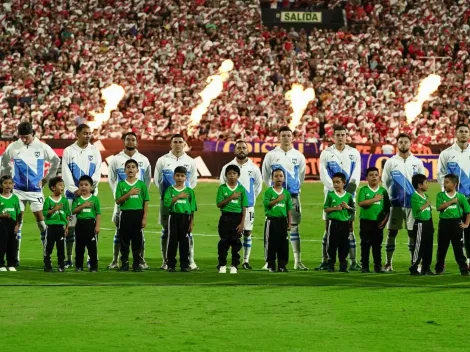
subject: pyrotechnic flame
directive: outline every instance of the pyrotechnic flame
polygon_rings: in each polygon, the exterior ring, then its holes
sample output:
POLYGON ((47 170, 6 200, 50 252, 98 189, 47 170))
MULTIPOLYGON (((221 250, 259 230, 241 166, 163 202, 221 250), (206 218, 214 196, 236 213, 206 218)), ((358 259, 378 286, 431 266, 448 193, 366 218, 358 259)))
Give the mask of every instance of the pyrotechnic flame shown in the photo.
POLYGON ((213 75, 208 77, 206 81, 209 84, 199 94, 202 100, 202 102, 192 110, 190 118, 191 118, 191 126, 196 126, 202 118, 202 115, 206 113, 209 106, 212 100, 216 99, 221 93, 223 89, 223 83, 228 80, 229 76, 229 72, 233 69, 234 65, 231 60, 225 60, 221 65, 218 70, 220 74, 213 75))
POLYGON ((405 104, 405 113, 408 123, 412 122, 422 111, 422 106, 424 102, 431 99, 431 95, 436 91, 441 83, 441 78, 439 75, 431 74, 423 80, 419 85, 418 94, 409 103, 405 104))
POLYGON ((103 113, 98 113, 94 111, 90 111, 90 115, 94 116, 94 121, 90 121, 87 123, 91 129, 96 129, 100 127, 103 123, 109 120, 111 112, 112 111, 117 109, 120 101, 121 101, 125 94, 125 90, 121 85, 113 84, 101 90, 102 98, 105 102, 105 107, 103 113))
POLYGON ((289 127, 293 130, 297 127, 309 103, 315 99, 315 93, 313 88, 308 88, 304 90, 303 85, 294 83, 292 86, 292 89, 285 94, 285 98, 291 102, 291 106, 293 111, 291 115, 292 118, 289 127))

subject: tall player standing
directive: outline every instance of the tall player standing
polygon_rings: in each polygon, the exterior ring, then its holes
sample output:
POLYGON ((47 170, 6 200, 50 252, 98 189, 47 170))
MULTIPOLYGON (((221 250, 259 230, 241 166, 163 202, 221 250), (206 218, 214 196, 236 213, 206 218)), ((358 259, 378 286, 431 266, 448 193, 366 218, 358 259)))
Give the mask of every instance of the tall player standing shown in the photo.
POLYGON ((392 260, 396 245, 396 237, 404 222, 405 222, 408 233, 408 248, 412 257, 414 251, 415 243, 412 236, 414 221, 412 214, 411 203, 411 197, 415 190, 412 184, 412 177, 416 174, 425 174, 425 169, 422 161, 416 157, 410 152, 411 142, 411 138, 407 134, 401 133, 397 139, 398 154, 387 160, 382 171, 382 184, 387 190, 389 194, 391 204, 390 215, 388 225, 388 234, 386 244, 386 261, 384 269, 387 273, 393 271, 392 260))
MULTIPOLYGON (((195 161, 188 155, 184 152, 185 142, 184 137, 180 134, 174 134, 170 140, 171 151, 164 155, 157 160, 154 175, 154 181, 160 192, 160 223, 162 227, 161 246, 161 250, 163 262, 161 269, 167 270, 166 257, 166 253, 168 234, 168 220, 169 212, 164 206, 163 199, 166 189, 170 186, 176 184, 173 177, 176 166, 184 166, 188 173, 185 185, 193 189, 197 186, 197 169, 195 161)), ((198 268, 194 260, 194 238, 190 233, 190 249, 189 266, 191 270, 197 270, 198 268)))
MULTIPOLYGON (((361 158, 360 154, 356 149, 345 144, 346 143, 347 131, 345 127, 339 125, 334 127, 334 144, 321 152, 320 159, 320 179, 324 186, 325 199, 329 191, 334 191, 332 177, 336 173, 343 173, 346 177, 346 191, 352 194, 354 199, 354 194, 361 177, 361 158)), ((361 269, 360 265, 356 262, 356 242, 354 232, 354 219, 349 224, 349 258, 351 262, 349 271, 357 271, 361 269)), ((327 235, 326 230, 328 222, 324 211, 322 219, 326 221, 325 232, 322 241, 322 263, 314 270, 328 270, 328 257, 326 249, 326 242, 327 235)))
MULTIPOLYGON (((92 136, 92 130, 87 124, 79 124, 76 129, 76 142, 64 149, 62 160, 62 177, 65 183, 66 197, 69 201, 71 209, 74 198, 78 197, 81 193, 78 187, 80 177, 84 175, 90 176, 93 180, 93 194, 96 196, 98 192, 98 186, 101 175, 101 166, 102 160, 100 152, 95 146, 90 143, 92 136)), ((72 256, 75 237, 76 216, 72 216, 69 225, 69 230, 66 242, 67 259, 64 267, 68 268, 73 266, 72 256)))
MULTIPOLYGON (((0 175, 12 175, 14 184, 14 193, 18 196, 22 213, 24 212, 26 203, 29 203, 39 229, 41 241, 44 242, 46 227, 42 211, 44 196, 41 188, 48 182, 50 178, 55 177, 60 163, 60 159, 50 146, 41 142, 38 138, 34 137, 34 131, 30 122, 21 122, 18 126, 18 130, 19 140, 9 144, 2 157, 1 162, 1 170, 0 175), (49 172, 44 175, 46 161, 50 163, 49 172)), ((17 234, 17 253, 16 264, 19 265, 20 258, 21 236, 21 232, 23 221, 21 221, 17 234)))
POLYGON ((290 234, 290 239, 294 255, 294 269, 305 270, 309 269, 301 262, 301 249, 300 242, 299 225, 301 221, 301 213, 300 192, 305 176, 306 164, 304 155, 293 147, 293 134, 289 127, 284 126, 279 129, 279 137, 280 145, 267 153, 264 159, 262 167, 262 172, 263 180, 269 188, 272 182, 272 171, 276 169, 282 169, 285 175, 285 182, 283 186, 291 195, 293 208, 291 211, 291 216, 292 220, 290 234))
POLYGON ((245 141, 240 140, 235 143, 235 158, 223 167, 220 176, 220 183, 225 184, 226 182, 225 171, 228 165, 237 165, 240 169, 240 175, 238 182, 245 188, 248 199, 248 207, 246 212, 242 246, 243 250, 243 269, 252 269, 249 263, 250 254, 251 252, 252 240, 251 236, 254 222, 254 211, 257 197, 262 192, 262 176, 259 167, 248 158, 248 147, 245 141))
MULTIPOLYGON (((437 179, 443 190, 444 180, 444 176, 447 174, 452 174, 458 176, 459 180, 457 191, 465 195, 466 199, 470 199, 470 147, 469 143, 470 133, 469 125, 460 122, 455 129, 455 135, 456 141, 453 145, 442 151, 439 156, 437 172, 437 179)), ((468 259, 470 256, 470 229, 467 227, 464 231, 464 240, 466 253, 468 259)))
MULTIPOLYGON (((115 195, 117 184, 122 181, 126 180, 125 165, 126 161, 130 159, 135 160, 138 164, 139 171, 135 178, 144 182, 148 189, 150 188, 151 180, 151 169, 149 161, 147 157, 137 151, 138 142, 136 134, 132 132, 129 132, 124 134, 122 138, 124 142, 124 150, 112 157, 109 164, 108 171, 108 181, 114 196, 115 195)), ((112 269, 118 267, 118 261, 120 250, 120 241, 118 229, 120 218, 120 213, 119 206, 115 203, 112 219, 116 226, 116 229, 114 237, 113 260, 108 268, 112 269)), ((145 260, 145 240, 144 238, 142 251, 141 255, 144 261, 140 264, 142 269, 147 269, 149 268, 145 260)))

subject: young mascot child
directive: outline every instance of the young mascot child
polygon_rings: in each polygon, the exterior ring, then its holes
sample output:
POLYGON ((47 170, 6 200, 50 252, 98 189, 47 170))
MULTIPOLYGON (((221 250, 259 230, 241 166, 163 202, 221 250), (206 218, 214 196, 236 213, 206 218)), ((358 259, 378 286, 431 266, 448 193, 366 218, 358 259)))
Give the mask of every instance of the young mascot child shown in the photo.
POLYGON ((346 182, 346 176, 342 173, 335 173, 332 178, 334 191, 328 192, 324 205, 324 210, 327 215, 329 221, 327 235, 327 242, 326 244, 328 256, 328 272, 335 272, 336 253, 337 251, 340 265, 339 272, 348 272, 347 267, 347 257, 349 250, 349 223, 354 215, 354 201, 352 195, 344 190, 346 182))
POLYGON ((119 182, 117 186, 115 196, 116 202, 120 207, 121 214, 119 228, 119 232, 121 244, 121 266, 120 271, 129 271, 129 249, 132 245, 133 261, 133 272, 142 272, 140 265, 142 261, 141 254, 143 239, 142 229, 147 225, 147 215, 148 203, 150 199, 147 186, 144 182, 138 179, 136 175, 139 171, 139 167, 137 161, 130 159, 125 162, 126 180, 119 182))
POLYGON ((85 249, 87 249, 90 260, 90 272, 96 272, 98 268, 97 239, 100 229, 101 208, 99 199, 91 193, 93 185, 93 179, 87 175, 82 175, 79 180, 79 188, 81 195, 74 199, 72 206, 72 214, 76 215, 77 219, 75 230, 75 271, 83 271, 83 265, 85 249))
POLYGON ((436 275, 440 275, 444 273, 445 265, 445 260, 449 244, 452 243, 455 258, 460 270, 462 276, 469 276, 468 268, 466 264, 466 258, 463 251, 463 230, 469 227, 470 221, 470 206, 464 195, 456 191, 459 180, 457 175, 449 174, 444 177, 444 192, 439 192, 437 195, 436 209, 440 212, 438 232, 438 244, 435 269, 436 275), (464 224, 461 219, 466 213, 466 220, 464 224))
POLYGON ((58 261, 58 272, 64 272, 65 252, 65 238, 68 232, 68 225, 71 214, 68 201, 63 194, 65 188, 65 184, 61 177, 55 177, 49 180, 49 188, 53 194, 46 198, 43 207, 43 214, 46 226, 46 232, 44 244, 44 271, 49 272, 53 271, 51 260, 51 255, 55 244, 56 248, 58 261))
POLYGON ((375 167, 371 167, 366 170, 366 177, 368 185, 361 188, 358 195, 358 204, 360 208, 360 227, 361 249, 361 264, 363 273, 370 273, 369 264, 370 253, 371 247, 374 263, 374 272, 379 273, 384 272, 382 268, 382 256, 381 252, 383 240, 383 230, 388 221, 390 210, 390 201, 388 193, 384 187, 379 184, 380 180, 379 170, 375 167))
POLYGON ((190 234, 192 231, 194 219, 194 213, 197 209, 196 198, 193 190, 185 185, 187 174, 187 169, 182 166, 177 166, 174 171, 174 175, 175 185, 168 187, 164 196, 164 206, 169 209, 169 227, 166 253, 168 272, 175 272, 177 250, 179 245, 180 261, 181 272, 188 272, 192 270, 189 267, 189 258, 190 234))
POLYGON ((415 248, 412 257, 412 264, 409 270, 411 275, 419 275, 418 267, 421 262, 421 275, 435 275, 431 270, 431 266, 433 245, 433 240, 434 228, 432 218, 432 207, 427 194, 425 193, 428 189, 428 184, 426 176, 422 174, 415 174, 412 178, 412 184, 416 191, 411 197, 411 203, 412 213, 415 220, 413 228, 412 237, 415 242, 415 248))
POLYGON ((16 263, 17 247, 17 234, 22 214, 20 206, 19 198, 14 194, 12 192, 14 185, 12 177, 8 175, 6 175, 0 178, 0 261, 0 271, 17 271, 15 267, 16 263), (5 255, 6 257, 6 267, 5 264, 5 255))
POLYGON ((228 251, 231 246, 232 252, 232 261, 230 271, 231 274, 237 274, 240 261, 240 256, 239 252, 242 246, 240 239, 243 233, 246 210, 248 206, 248 199, 244 187, 237 182, 240 175, 240 168, 235 165, 228 165, 225 172, 227 182, 219 186, 216 201, 217 206, 221 211, 221 216, 219 220, 218 229, 220 239, 218 245, 218 265, 219 273, 226 273, 226 269, 228 251))
POLYGON ((274 185, 266 190, 264 197, 264 205, 266 218, 265 225, 265 233, 264 240, 266 257, 266 261, 270 272, 276 272, 276 256, 278 261, 278 272, 288 272, 286 266, 288 262, 289 252, 288 234, 291 224, 291 217, 292 201, 290 193, 283 187, 284 177, 284 173, 282 169, 275 169, 272 173, 272 180, 274 185))

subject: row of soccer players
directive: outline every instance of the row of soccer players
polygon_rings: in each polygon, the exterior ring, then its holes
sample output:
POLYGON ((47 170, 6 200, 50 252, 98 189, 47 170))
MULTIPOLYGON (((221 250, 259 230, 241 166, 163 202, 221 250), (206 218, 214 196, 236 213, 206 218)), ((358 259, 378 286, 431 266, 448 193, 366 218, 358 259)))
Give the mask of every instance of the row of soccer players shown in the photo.
MULTIPOLYGON (((52 149, 35 138, 31 125, 27 123, 21 123, 18 128, 20 140, 9 145, 2 157, 2 175, 14 173, 15 193, 20 197, 22 209, 25 203, 30 202, 43 239, 45 228, 41 210, 43 201, 42 187, 57 171, 59 160, 52 149), (45 160, 49 161, 51 165, 48 175, 43 178, 45 160)), ((410 200, 414 190, 411 184, 411 175, 424 172, 424 167, 421 161, 410 153, 411 139, 407 135, 401 134, 398 139, 398 153, 387 161, 383 170, 382 182, 391 197, 391 214, 388 224, 388 234, 386 244, 387 259, 384 269, 391 272, 396 236, 404 220, 408 226, 410 251, 414 252, 414 244, 411 234, 412 228, 410 200)), ((263 165, 263 180, 270 186, 272 169, 281 168, 285 176, 284 188, 290 193, 294 205, 290 238, 294 254, 294 269, 306 269, 301 260, 299 226, 301 218, 300 209, 300 190, 305 174, 305 157, 292 146, 292 133, 286 126, 279 130, 280 146, 267 153, 263 165)), ((93 178, 93 189, 97 185, 100 174, 101 156, 94 146, 90 143, 91 131, 86 125, 79 125, 77 129, 77 142, 64 150, 62 172, 65 183, 67 197, 70 201, 80 194, 78 183, 80 176, 87 175, 93 178)), ((336 125, 334 132, 334 144, 321 153, 320 162, 320 177, 324 185, 325 193, 333 190, 331 176, 339 171, 346 176, 346 189, 353 193, 360 179, 361 169, 361 158, 357 150, 345 144, 346 138, 346 128, 336 125)), ((466 197, 470 196, 470 150, 468 146, 469 130, 467 125, 461 124, 456 127, 456 143, 440 154, 438 166, 438 178, 442 185, 444 175, 451 173, 460 177, 459 189, 466 197)), ((241 172, 239 181, 248 193, 249 206, 244 229, 243 243, 244 255, 244 267, 249 269, 249 258, 251 246, 251 232, 256 198, 261 190, 260 170, 248 157, 247 145, 242 141, 235 145, 235 158, 230 164, 239 165, 241 172)), ((184 139, 176 134, 171 140, 171 151, 158 160, 154 175, 155 182, 160 189, 161 195, 173 182, 173 170, 178 166, 184 166, 188 169, 187 185, 194 189, 197 183, 197 175, 194 160, 184 153, 184 139)), ((130 158, 137 160, 139 165, 139 176, 149 187, 151 173, 147 158, 137 151, 137 141, 134 134, 127 134, 124 139, 125 149, 111 160, 109 178, 113 194, 116 183, 124 179, 124 162, 130 158)), ((160 207, 160 221, 163 227, 161 239, 163 263, 162 268, 166 265, 166 242, 168 230, 167 214, 164 207, 160 207)), ((351 222, 348 238, 349 242, 350 270, 359 270, 360 266, 356 262, 355 238, 351 222)), ((67 239, 67 259, 70 266, 74 239, 74 226, 70 226, 70 233, 67 239)), ((326 234, 325 230, 323 245, 323 261, 317 269, 327 269, 326 234)), ((191 235, 190 242, 190 265, 193 269, 197 268, 194 258, 193 240, 191 235)), ((110 267, 117 265, 118 249, 120 241, 115 240, 114 260, 110 267)), ((18 230, 18 247, 21 239, 21 223, 18 230)), ((224 169, 221 173, 222 183, 224 179, 224 169)))
MULTIPOLYGON (((24 122, 18 126, 19 140, 10 144, 2 156, 1 175, 12 175, 15 194, 19 197, 21 213, 24 211, 25 205, 29 203, 37 223, 43 244, 46 234, 46 225, 44 221, 43 211, 44 197, 41 188, 57 173, 60 160, 54 151, 47 145, 35 138, 31 124, 24 122), (50 163, 49 172, 44 176, 44 167, 46 162, 50 163)), ((298 227, 300 220, 300 188, 305 176, 305 157, 292 147, 292 132, 286 127, 280 131, 282 145, 267 154, 264 164, 264 181, 270 185, 272 170, 280 168, 286 177, 284 184, 292 198, 293 206, 290 238, 294 252, 294 269, 307 269, 301 261, 300 250, 300 238, 298 227)), ((65 193, 71 209, 73 200, 81 195, 82 191, 79 186, 79 181, 82 176, 89 176, 93 183, 91 187, 96 197, 98 191, 97 187, 101 173, 101 154, 90 142, 91 130, 87 125, 79 125, 76 131, 77 141, 65 149, 62 158, 62 177, 64 181, 65 193)), ((238 165, 241 171, 239 181, 247 191, 248 209, 243 232, 243 242, 244 254, 243 267, 250 270, 249 259, 251 248, 251 231, 253 226, 255 201, 262 188, 262 179, 260 169, 248 158, 247 145, 243 142, 236 145, 236 157, 230 164, 238 165)), ((154 175, 155 182, 163 196, 167 188, 175 183, 173 176, 176 166, 183 166, 188 171, 186 185, 193 189, 197 185, 197 171, 195 163, 184 151, 185 142, 182 136, 176 135, 170 141, 171 151, 158 159, 154 175)), ((137 161, 139 169, 137 178, 150 187, 151 172, 148 159, 137 151, 137 138, 132 132, 124 135, 124 150, 112 158, 109 167, 109 182, 114 195, 118 182, 125 179, 124 163, 131 158, 137 161)), ((168 233, 168 212, 162 203, 160 210, 160 222, 162 226, 161 246, 163 261, 162 268, 167 269, 166 253, 168 233)), ((75 239, 76 216, 70 221, 66 240, 66 258, 65 267, 73 266, 72 258, 75 239)), ((121 243, 117 230, 114 242, 114 258, 109 267, 114 267, 118 265, 119 248, 121 243)), ((14 265, 19 266, 22 223, 21 215, 17 228, 17 253, 14 265)), ((190 235, 190 250, 189 261, 191 270, 198 269, 194 259, 194 238, 190 235)), ((113 219, 119 225, 119 210, 116 205, 113 219)), ((225 166, 221 174, 222 183, 225 178, 225 166)), ((146 269, 147 265, 143 258, 140 266, 146 269)))

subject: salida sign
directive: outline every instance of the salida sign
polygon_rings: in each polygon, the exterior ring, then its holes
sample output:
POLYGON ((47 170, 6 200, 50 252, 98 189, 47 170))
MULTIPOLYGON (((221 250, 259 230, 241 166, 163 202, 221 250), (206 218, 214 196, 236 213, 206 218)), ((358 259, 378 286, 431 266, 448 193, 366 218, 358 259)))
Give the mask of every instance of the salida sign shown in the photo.
POLYGON ((321 23, 322 21, 322 13, 320 12, 286 12, 282 11, 280 15, 281 15, 281 22, 288 22, 293 23, 291 22, 306 23, 321 23))

